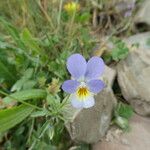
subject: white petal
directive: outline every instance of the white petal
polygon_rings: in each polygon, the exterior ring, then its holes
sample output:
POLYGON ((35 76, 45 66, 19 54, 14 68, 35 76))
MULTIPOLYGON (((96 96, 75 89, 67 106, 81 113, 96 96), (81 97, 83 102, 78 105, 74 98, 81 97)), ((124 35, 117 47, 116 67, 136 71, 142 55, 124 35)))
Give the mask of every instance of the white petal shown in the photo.
POLYGON ((94 97, 95 96, 92 95, 88 96, 85 100, 84 98, 83 104, 83 108, 88 108, 93 107, 95 103, 94 97))
POLYGON ((71 94, 71 96, 70 97, 72 106, 76 108, 83 108, 83 101, 82 101, 78 99, 76 94, 71 94))

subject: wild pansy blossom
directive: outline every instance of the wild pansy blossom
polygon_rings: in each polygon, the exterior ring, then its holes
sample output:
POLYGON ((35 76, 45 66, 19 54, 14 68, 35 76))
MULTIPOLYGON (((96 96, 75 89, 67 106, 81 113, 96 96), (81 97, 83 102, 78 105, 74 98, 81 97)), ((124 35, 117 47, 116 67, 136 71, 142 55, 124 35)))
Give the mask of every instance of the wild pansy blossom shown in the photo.
POLYGON ((73 79, 65 81, 62 86, 62 89, 66 92, 70 94, 71 104, 72 102, 73 107, 78 108, 89 108, 95 105, 94 95, 100 92, 105 86, 105 84, 99 79, 101 74, 103 73, 105 65, 102 59, 98 57, 95 56, 93 57, 87 62, 83 56, 79 54, 74 54, 70 56, 67 61, 67 68, 73 79))

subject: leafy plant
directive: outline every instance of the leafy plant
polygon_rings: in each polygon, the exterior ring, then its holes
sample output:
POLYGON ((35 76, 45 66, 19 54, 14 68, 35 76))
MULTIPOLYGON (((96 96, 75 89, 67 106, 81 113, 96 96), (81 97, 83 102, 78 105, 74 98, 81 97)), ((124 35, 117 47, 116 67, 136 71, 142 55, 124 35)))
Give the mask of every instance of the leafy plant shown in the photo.
POLYGON ((0 132, 2 132, 6 131, 11 128, 18 124, 19 123, 23 120, 28 116, 30 115, 30 114, 33 110, 33 108, 31 106, 21 105, 20 106, 14 107, 10 109, 2 110, 0 112, 0 132))
POLYGON ((130 118, 131 118, 133 114, 133 110, 131 106, 128 105, 121 102, 119 102, 114 112, 115 120, 114 118, 114 123, 118 125, 118 126, 124 130, 128 130, 129 128, 129 122, 128 122, 130 118))
POLYGON ((110 52, 104 53, 104 54, 103 56, 105 61, 107 62, 111 62, 112 60, 117 61, 121 60, 126 58, 129 52, 129 49, 125 43, 119 38, 115 37, 111 37, 110 39, 111 43, 112 41, 113 47, 110 52))
POLYGON ((112 41, 115 47, 112 49, 112 54, 111 52, 112 58, 113 60, 118 61, 125 58, 128 54, 129 50, 125 43, 121 40, 116 38, 112 38, 112 41))

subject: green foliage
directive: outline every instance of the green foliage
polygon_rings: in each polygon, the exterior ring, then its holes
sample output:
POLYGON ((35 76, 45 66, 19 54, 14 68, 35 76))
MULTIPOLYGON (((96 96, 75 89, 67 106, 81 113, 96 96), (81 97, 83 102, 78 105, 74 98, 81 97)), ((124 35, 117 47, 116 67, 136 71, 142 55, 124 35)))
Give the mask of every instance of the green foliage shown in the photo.
POLYGON ((130 119, 131 115, 132 117, 133 111, 131 106, 120 102, 119 104, 118 102, 118 105, 116 109, 115 110, 115 111, 116 117, 117 115, 127 119, 130 119))
POLYGON ((6 61, 4 62, 0 60, 0 82, 4 81, 3 80, 9 84, 11 84, 15 81, 15 77, 13 76, 15 76, 14 71, 15 73, 15 68, 13 72, 11 72, 13 65, 10 64, 6 61))
POLYGON ((21 102, 26 100, 35 99, 41 99, 46 97, 46 92, 45 90, 37 89, 29 89, 31 90, 27 90, 16 92, 14 93, 9 95, 3 99, 3 103, 1 103, 5 106, 3 107, 8 106, 12 104, 17 101, 21 102))
POLYGON ((105 53, 103 57, 106 63, 110 63, 112 60, 117 61, 121 60, 126 58, 129 52, 129 48, 127 46, 121 39, 115 37, 111 37, 113 38, 110 38, 111 43, 112 41, 113 47, 110 52, 105 53))
POLYGON ((112 41, 115 47, 112 49, 112 54, 111 52, 112 58, 113 60, 118 61, 122 59, 126 58, 126 57, 128 54, 129 50, 125 43, 121 40, 116 38, 112 38, 112 41))
POLYGON ((115 110, 114 114, 115 118, 114 121, 118 126, 124 130, 128 130, 129 128, 129 124, 128 120, 132 117, 133 113, 133 111, 132 107, 128 105, 121 102, 119 102, 115 110))
POLYGON ((17 82, 12 86, 11 90, 12 92, 16 91, 20 91, 22 89, 26 89, 33 88, 36 83, 35 81, 31 80, 30 80, 33 74, 33 70, 34 69, 30 68, 26 70, 22 76, 21 79, 17 80, 17 82), (30 86, 26 86, 29 85, 30 84, 30 86), (25 88, 26 87, 28 88, 25 88))
POLYGON ((26 47, 26 48, 29 52, 30 53, 35 54, 33 53, 37 54, 41 52, 40 51, 39 44, 36 40, 32 35, 30 31, 26 28, 24 29, 23 30, 21 35, 21 39, 24 44, 26 47))
POLYGON ((89 12, 84 12, 81 14, 76 16, 76 20, 80 23, 85 23, 83 24, 88 23, 89 20, 91 16, 89 12))
POLYGON ((33 110, 33 108, 29 106, 23 105, 19 105, 21 106, 14 107, 10 109, 1 110, 0 113, 0 133, 6 131, 11 128, 13 127, 25 119, 33 110))
POLYGON ((62 93, 60 87, 63 81, 68 77, 68 73, 66 69, 66 59, 73 53, 82 53, 88 59, 91 50, 96 42, 90 35, 90 29, 88 25, 91 15, 89 10, 83 9, 71 15, 65 12, 63 8, 64 4, 64 1, 46 1, 48 0, 40 1, 30 0, 30 2, 25 0, 17 1, 19 0, 13 0, 10 2, 6 1, 0 2, 0 9, 2 13, 0 20, 0 87, 1 85, 0 93, 1 113, 3 112, 4 116, 1 116, 0 120, 5 120, 5 117, 10 119, 6 112, 10 111, 11 121, 12 125, 6 128, 9 138, 5 141, 3 133, 0 134, 0 138, 4 144, 3 143, 4 149, 24 150, 26 148, 39 150, 44 149, 68 149, 70 142, 67 142, 71 139, 66 139, 66 132, 64 129, 64 125, 68 118, 63 114, 68 111, 66 107, 68 103, 68 97, 62 93), (7 5, 8 7, 7 11, 3 6, 7 5), (26 114, 29 107, 32 111, 28 110, 28 115, 26 114), (20 115, 16 116, 20 111, 20 115))

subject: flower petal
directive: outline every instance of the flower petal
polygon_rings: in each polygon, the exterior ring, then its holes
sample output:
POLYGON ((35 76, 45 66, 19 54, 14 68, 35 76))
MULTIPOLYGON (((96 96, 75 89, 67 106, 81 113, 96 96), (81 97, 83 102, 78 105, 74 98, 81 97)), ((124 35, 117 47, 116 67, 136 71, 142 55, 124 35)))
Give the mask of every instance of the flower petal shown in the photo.
POLYGON ((70 56, 67 61, 67 68, 70 73, 72 76, 73 77, 76 79, 77 79, 84 76, 86 71, 87 64, 85 59, 82 55, 78 54, 74 54, 70 56))
POLYGON ((88 98, 84 100, 83 103, 83 108, 88 108, 93 107, 95 103, 94 96, 92 95, 88 96, 90 97, 86 97, 88 98))
POLYGON ((64 82, 62 86, 62 89, 66 92, 72 94, 70 93, 75 93, 75 92, 77 88, 80 84, 78 81, 74 80, 68 80, 64 82))
POLYGON ((81 101, 78 99, 76 94, 71 94, 71 96, 70 97, 72 106, 76 108, 81 108, 79 109, 83 108, 83 101, 81 101))
POLYGON ((100 80, 90 80, 87 84, 89 88, 90 92, 95 93, 99 93, 105 86, 104 82, 100 80))
POLYGON ((104 63, 103 59, 95 56, 93 57, 89 60, 87 64, 87 68, 85 76, 87 80, 98 79, 102 73, 103 73, 105 64, 104 63))

